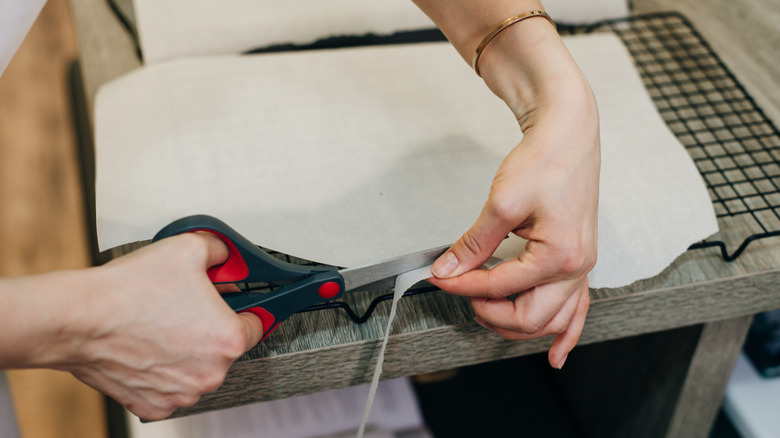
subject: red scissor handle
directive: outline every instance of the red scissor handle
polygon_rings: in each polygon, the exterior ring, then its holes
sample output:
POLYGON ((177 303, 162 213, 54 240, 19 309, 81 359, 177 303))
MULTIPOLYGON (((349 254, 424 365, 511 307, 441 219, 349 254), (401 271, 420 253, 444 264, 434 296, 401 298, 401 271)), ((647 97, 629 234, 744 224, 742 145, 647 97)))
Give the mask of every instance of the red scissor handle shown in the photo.
POLYGON ((229 251, 228 259, 222 264, 209 268, 207 272, 211 281, 215 283, 289 283, 265 293, 230 292, 221 295, 235 312, 251 312, 261 319, 264 329, 263 340, 283 321, 293 314, 312 305, 341 296, 344 290, 344 279, 338 271, 325 267, 315 267, 292 264, 275 258, 252 243, 219 219, 205 215, 196 215, 183 218, 173 222, 165 227, 156 234, 153 241, 184 233, 204 231, 214 233, 225 243, 229 251))

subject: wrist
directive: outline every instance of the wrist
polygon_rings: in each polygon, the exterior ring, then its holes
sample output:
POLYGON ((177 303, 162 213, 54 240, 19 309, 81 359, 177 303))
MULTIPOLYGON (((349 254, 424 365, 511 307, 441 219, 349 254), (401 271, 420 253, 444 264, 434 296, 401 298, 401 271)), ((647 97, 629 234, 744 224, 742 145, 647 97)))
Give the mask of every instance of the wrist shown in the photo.
POLYGON ((535 17, 512 25, 497 35, 485 49, 480 58, 480 71, 488 88, 508 105, 522 126, 529 115, 535 113, 544 108, 554 108, 563 105, 570 106, 578 102, 595 107, 591 90, 587 81, 552 24, 541 17, 535 17))
POLYGON ((0 356, 0 365, 5 368, 47 368, 62 369, 81 360, 81 348, 89 337, 94 335, 98 326, 97 320, 104 319, 92 284, 97 273, 96 268, 79 270, 61 271, 39 275, 2 280, 3 284, 1 288, 3 306, 8 306, 2 314, 4 321, 1 325, 5 333, 0 335, 0 343, 5 351, 0 356))

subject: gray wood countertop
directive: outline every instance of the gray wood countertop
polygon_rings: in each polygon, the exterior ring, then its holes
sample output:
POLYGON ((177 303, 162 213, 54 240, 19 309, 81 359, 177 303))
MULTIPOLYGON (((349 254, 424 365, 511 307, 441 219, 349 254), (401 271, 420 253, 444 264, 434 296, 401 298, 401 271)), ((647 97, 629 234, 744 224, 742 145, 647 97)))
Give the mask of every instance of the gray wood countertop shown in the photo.
MULTIPOLYGON (((620 289, 592 289, 592 305, 580 343, 587 344, 679 327, 734 318, 780 307, 780 236, 752 243, 746 252, 734 262, 725 263, 716 249, 689 250, 658 276, 620 289)), ((195 406, 177 411, 178 416, 258 401, 274 399, 369 382, 391 304, 385 301, 365 324, 356 325, 339 309, 294 315, 265 341, 235 363, 221 389, 205 396, 195 406)), ((467 301, 438 291, 401 299, 387 350, 383 378, 417 374, 544 351, 549 347, 551 339, 517 342, 506 341, 475 323, 467 301)), ((636 5, 635 13, 679 10, 692 22, 771 119, 780 120, 780 27, 780 3, 766 0, 736 4, 722 0, 650 0, 636 5)), ((141 65, 131 36, 104 0, 71 0, 80 48, 80 57, 89 116, 92 121, 94 98, 99 86, 141 65)), ((727 241, 730 235, 743 236, 755 228, 749 221, 724 219, 719 223, 727 241)), ((357 293, 346 298, 354 308, 365 309, 375 294, 357 293)), ((115 257, 138 247, 142 243, 120 247, 110 254, 115 257)))

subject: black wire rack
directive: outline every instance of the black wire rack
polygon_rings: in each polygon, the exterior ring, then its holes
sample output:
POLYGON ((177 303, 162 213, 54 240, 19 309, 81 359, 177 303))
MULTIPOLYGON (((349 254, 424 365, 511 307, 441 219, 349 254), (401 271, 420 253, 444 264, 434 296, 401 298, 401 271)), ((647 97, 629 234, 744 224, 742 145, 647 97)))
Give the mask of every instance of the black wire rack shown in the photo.
POLYGON ((662 117, 692 157, 705 181, 722 229, 727 229, 712 238, 693 245, 691 249, 718 247, 724 261, 734 261, 753 241, 780 236, 780 133, 706 42, 684 16, 674 13, 663 13, 601 22, 585 27, 563 27, 562 33, 584 33, 610 31, 619 36, 630 52, 645 85, 662 117), (729 247, 737 247, 730 253, 729 247))
MULTIPOLYGON (((660 13, 603 21, 583 26, 571 26, 559 23, 559 32, 564 35, 609 32, 616 34, 626 46, 655 105, 669 127, 690 154, 707 185, 722 231, 711 238, 693 245, 689 249, 718 248, 724 261, 734 261, 752 242, 780 235, 780 133, 711 48, 685 17, 676 13, 660 13)), ((403 31, 391 36, 366 35, 328 38, 309 45, 279 45, 251 50, 246 54, 340 48, 357 46, 447 41, 439 30, 403 31)), ((365 323, 379 303, 392 299, 392 292, 376 296, 364 312, 358 313, 349 304, 342 302, 328 302, 307 308, 304 312, 335 308, 344 310, 355 323, 365 323)), ((247 290, 262 292, 272 290, 280 285, 264 283, 243 286, 247 290)), ((404 296, 413 295, 439 290, 431 286, 411 288, 404 296)), ((311 264, 307 261, 276 254, 287 262, 311 264)))

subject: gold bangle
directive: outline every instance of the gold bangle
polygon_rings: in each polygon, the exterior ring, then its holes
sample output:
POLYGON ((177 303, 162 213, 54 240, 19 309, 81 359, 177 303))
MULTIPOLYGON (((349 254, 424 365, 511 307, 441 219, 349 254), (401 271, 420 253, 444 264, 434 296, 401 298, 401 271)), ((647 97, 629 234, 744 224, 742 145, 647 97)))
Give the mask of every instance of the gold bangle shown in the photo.
POLYGON ((501 23, 481 41, 476 50, 472 62, 472 67, 477 75, 481 78, 481 76, 478 66, 479 59, 484 49, 490 41, 498 35, 502 31, 508 27, 525 19, 539 16, 547 19, 557 28, 557 26, 553 20, 545 11, 539 10, 535 10, 518 15, 507 19, 501 23))

